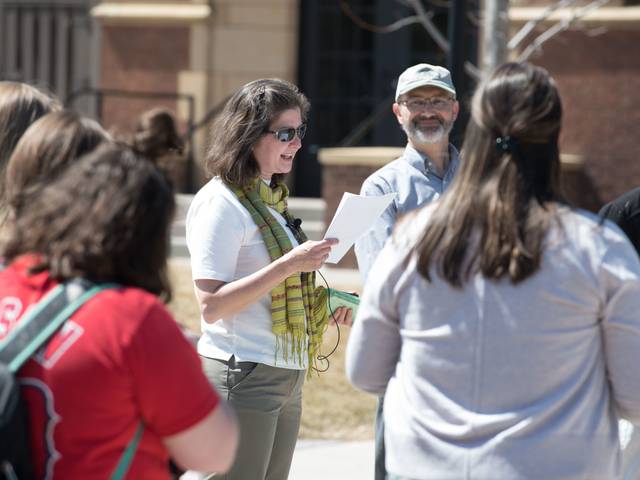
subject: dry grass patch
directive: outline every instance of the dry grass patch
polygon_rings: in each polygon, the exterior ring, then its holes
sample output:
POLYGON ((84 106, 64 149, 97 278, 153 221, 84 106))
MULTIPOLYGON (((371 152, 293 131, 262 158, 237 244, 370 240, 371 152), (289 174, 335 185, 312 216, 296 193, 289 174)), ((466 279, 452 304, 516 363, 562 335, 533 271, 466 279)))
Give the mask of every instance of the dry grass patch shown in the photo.
MULTIPOLYGON (((349 329, 342 327, 341 332, 342 336, 337 351, 329 358, 330 364, 329 370, 307 381, 304 388, 302 423, 300 433, 301 438, 314 439, 358 440, 373 438, 373 426, 376 402, 375 398, 352 388, 344 376, 344 355, 349 329)), ((195 332, 199 332, 199 313, 190 276, 190 267, 185 262, 171 262, 169 271, 173 290, 173 299, 168 307, 179 323, 195 332)), ((336 328, 332 326, 325 336, 324 353, 330 352, 336 344, 336 328)))
POLYGON ((191 278, 191 270, 189 264, 183 261, 178 262, 172 261, 169 265, 169 274, 172 287, 173 298, 168 307, 178 322, 196 333, 200 333, 200 315, 191 278))
MULTIPOLYGON (((372 439, 374 435, 373 427, 376 407, 376 398, 354 389, 346 380, 344 366, 344 356, 349 330, 345 327, 341 327, 341 336, 340 343, 335 353, 329 358, 330 364, 329 370, 307 381, 304 388, 302 423, 300 433, 301 438, 318 439, 357 440, 372 439)), ((323 349, 324 354, 330 352, 335 345, 337 337, 335 326, 331 326, 326 334, 323 349)))

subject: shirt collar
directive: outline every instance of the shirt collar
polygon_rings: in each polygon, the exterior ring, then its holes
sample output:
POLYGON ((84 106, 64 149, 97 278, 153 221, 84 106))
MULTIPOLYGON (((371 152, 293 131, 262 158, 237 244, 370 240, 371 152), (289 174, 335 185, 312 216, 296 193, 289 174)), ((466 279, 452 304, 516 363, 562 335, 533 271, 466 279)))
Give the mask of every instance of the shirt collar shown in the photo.
MULTIPOLYGON (((403 157, 409 164, 426 175, 432 174, 438 176, 438 175, 427 167, 431 164, 429 157, 425 154, 416 150, 412 145, 408 143, 405 149, 403 157)), ((447 177, 457 169, 459 162, 459 152, 453 144, 449 144, 449 151, 450 159, 447 168, 443 174, 443 178, 447 177)))

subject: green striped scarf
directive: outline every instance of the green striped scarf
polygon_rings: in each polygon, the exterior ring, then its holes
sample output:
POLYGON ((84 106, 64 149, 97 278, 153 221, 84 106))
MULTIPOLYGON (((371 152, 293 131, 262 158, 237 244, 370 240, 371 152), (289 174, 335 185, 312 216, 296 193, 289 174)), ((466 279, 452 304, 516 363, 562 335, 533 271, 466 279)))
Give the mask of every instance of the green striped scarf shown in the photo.
MULTIPOLYGON (((322 345, 322 337, 327 325, 328 315, 324 287, 315 287, 315 272, 303 272, 291 275, 271 291, 272 332, 276 335, 276 363, 279 355, 287 362, 289 358, 297 357, 298 362, 302 364, 302 355, 304 348, 305 337, 307 337, 308 377, 316 365, 316 357, 322 345), (305 331, 305 318, 307 319, 305 331)), ((245 189, 230 186, 238 199, 247 210, 258 227, 272 262, 294 248, 285 230, 269 211, 268 206, 282 214, 289 223, 293 224, 293 219, 287 209, 288 187, 281 182, 272 188, 259 178, 245 189)), ((305 234, 299 229, 301 242, 307 240, 305 234)))

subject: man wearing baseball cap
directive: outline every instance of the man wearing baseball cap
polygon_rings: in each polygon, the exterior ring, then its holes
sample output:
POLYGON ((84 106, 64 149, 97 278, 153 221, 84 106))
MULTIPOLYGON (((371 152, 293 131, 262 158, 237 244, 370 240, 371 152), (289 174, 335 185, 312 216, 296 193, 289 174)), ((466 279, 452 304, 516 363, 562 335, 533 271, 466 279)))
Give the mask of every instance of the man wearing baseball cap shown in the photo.
MULTIPOLYGON (((392 109, 401 127, 407 135, 407 145, 402 156, 376 171, 363 182, 360 195, 372 196, 396 193, 395 199, 369 231, 356 242, 355 251, 361 275, 365 284, 369 270, 390 234, 396 221, 401 215, 438 199, 452 181, 459 162, 457 149, 449 143, 449 135, 459 112, 459 106, 449 70, 442 67, 422 63, 408 68, 399 76, 395 98, 392 109)), ((385 480, 383 422, 382 416, 383 396, 379 401, 376 423, 376 449, 375 480, 385 480)))

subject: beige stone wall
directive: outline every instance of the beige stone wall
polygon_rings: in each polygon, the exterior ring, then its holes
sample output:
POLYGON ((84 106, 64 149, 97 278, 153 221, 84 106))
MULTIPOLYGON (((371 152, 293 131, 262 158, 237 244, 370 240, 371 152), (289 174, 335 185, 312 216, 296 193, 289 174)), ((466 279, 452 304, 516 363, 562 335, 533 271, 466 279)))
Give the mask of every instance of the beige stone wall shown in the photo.
POLYGON ((192 29, 192 56, 194 68, 208 71, 208 102, 213 105, 219 103, 245 83, 258 78, 267 77, 277 77, 295 81, 297 74, 297 46, 298 7, 296 0, 217 0, 209 24, 192 29))
MULTIPOLYGON (((181 73, 179 83, 181 92, 197 93, 199 101, 197 106, 198 118, 222 102, 242 85, 257 78, 274 77, 295 81, 297 76, 298 34, 298 3, 294 0, 221 0, 215 2, 215 6, 209 21, 193 26, 191 30, 191 70, 181 73)), ((195 139, 198 151, 197 158, 203 159, 207 143, 207 127, 198 133, 195 139)), ((203 183, 205 175, 201 167, 196 171, 197 183, 203 183)))

